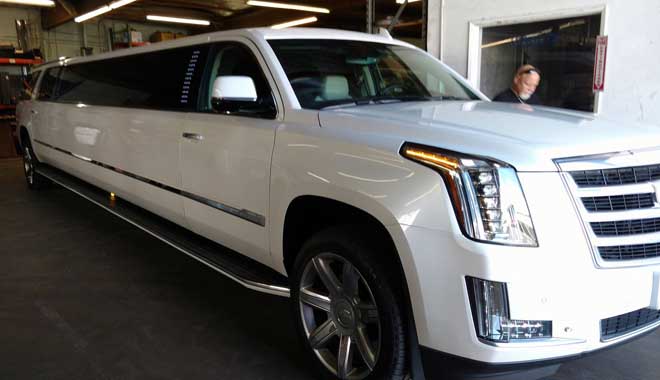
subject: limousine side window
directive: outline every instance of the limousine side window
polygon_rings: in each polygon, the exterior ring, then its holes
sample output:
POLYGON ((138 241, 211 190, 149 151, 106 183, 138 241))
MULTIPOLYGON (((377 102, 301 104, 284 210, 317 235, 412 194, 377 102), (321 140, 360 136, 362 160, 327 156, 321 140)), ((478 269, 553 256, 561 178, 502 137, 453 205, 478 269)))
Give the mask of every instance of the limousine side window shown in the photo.
POLYGON ((53 98, 57 82, 57 78, 60 68, 59 67, 46 70, 41 81, 38 92, 38 100, 47 101, 53 100, 53 98))
POLYGON ((78 86, 80 86, 85 80, 85 78, 78 75, 75 71, 68 67, 65 67, 60 74, 59 81, 57 87, 57 100, 61 102, 62 101, 67 101, 68 94, 74 93, 78 86))
POLYGON ((234 115, 273 119, 276 117, 276 107, 272 92, 267 80, 257 60, 251 51, 246 47, 237 43, 231 43, 216 45, 209 61, 210 68, 210 72, 202 89, 203 96, 200 100, 200 110, 203 112, 217 112, 212 105, 211 98, 214 80, 220 76, 246 76, 251 78, 255 84, 257 95, 257 101, 253 103, 249 103, 241 104, 235 112, 230 113, 234 115))
POLYGON ((209 49, 208 45, 186 47, 132 55, 105 60, 87 62, 66 66, 60 79, 57 102, 82 103, 94 105, 180 111, 193 111, 197 100, 197 89, 203 74, 203 68, 209 49))

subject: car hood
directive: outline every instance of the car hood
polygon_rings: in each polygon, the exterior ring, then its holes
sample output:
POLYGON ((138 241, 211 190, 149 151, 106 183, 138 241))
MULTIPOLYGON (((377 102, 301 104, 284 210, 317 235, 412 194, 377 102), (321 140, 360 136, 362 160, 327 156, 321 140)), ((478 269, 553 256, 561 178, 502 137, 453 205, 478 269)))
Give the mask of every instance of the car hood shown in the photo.
POLYGON ((362 106, 352 106, 319 111, 319 120, 323 128, 349 128, 352 132, 375 139, 384 139, 390 142, 413 142, 465 153, 493 158, 512 164, 518 171, 558 171, 553 159, 660 147, 660 127, 629 122, 614 122, 589 113, 520 104, 479 101, 435 101, 408 103, 404 102, 362 106))

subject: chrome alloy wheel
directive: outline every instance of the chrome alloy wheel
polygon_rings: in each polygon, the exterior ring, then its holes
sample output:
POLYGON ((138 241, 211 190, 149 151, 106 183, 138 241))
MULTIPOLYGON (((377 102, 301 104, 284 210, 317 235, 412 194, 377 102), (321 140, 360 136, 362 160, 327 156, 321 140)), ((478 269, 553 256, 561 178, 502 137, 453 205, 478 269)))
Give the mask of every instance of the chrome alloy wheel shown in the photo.
POLYGON ((26 145, 23 149, 23 159, 25 175, 28 184, 33 185, 34 183, 34 160, 31 154, 30 148, 26 145))
POLYGON ((307 262, 301 278, 298 301, 304 328, 309 343, 315 354, 326 368, 341 379, 364 379, 372 372, 377 362, 382 342, 380 321, 377 306, 372 292, 367 283, 356 267, 342 257, 331 253, 320 253, 307 262))

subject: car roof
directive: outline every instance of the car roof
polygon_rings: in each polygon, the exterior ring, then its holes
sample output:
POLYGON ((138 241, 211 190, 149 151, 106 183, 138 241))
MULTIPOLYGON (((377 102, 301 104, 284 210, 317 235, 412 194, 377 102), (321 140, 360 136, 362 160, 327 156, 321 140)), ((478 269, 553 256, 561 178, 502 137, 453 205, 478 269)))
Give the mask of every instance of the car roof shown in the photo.
POLYGON ((321 39, 346 40, 372 42, 414 47, 408 43, 394 39, 388 35, 377 35, 336 29, 314 28, 287 28, 283 29, 261 28, 247 28, 201 34, 179 39, 165 41, 144 46, 107 52, 84 57, 74 57, 49 61, 35 68, 37 70, 53 67, 112 58, 168 49, 210 42, 218 38, 231 37, 243 37, 267 40, 296 39, 321 39))

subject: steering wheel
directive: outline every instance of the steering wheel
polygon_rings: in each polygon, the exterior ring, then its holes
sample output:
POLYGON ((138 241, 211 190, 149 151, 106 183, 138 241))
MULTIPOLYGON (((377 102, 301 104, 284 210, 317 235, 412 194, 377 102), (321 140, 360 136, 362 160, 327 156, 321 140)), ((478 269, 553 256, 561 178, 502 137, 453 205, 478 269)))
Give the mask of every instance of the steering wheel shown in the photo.
POLYGON ((378 91, 378 95, 387 95, 385 96, 394 95, 399 95, 405 92, 406 86, 402 83, 392 83, 383 88, 378 91))

